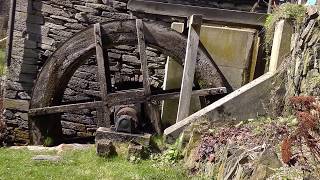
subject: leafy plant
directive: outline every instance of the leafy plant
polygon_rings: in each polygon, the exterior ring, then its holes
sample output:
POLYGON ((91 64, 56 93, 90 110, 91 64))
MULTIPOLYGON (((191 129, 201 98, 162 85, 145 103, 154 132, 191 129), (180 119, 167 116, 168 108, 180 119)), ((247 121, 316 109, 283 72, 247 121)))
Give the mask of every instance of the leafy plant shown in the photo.
POLYGON ((266 48, 267 54, 270 50, 270 49, 273 39, 273 35, 276 22, 277 22, 282 19, 287 19, 294 23, 294 24, 298 26, 302 24, 305 17, 306 8, 304 6, 296 4, 289 3, 285 3, 274 9, 274 11, 267 18, 264 26, 265 28, 265 36, 266 48))
POLYGON ((175 144, 169 146, 167 150, 165 150, 162 154, 158 155, 152 155, 152 157, 151 158, 156 161, 160 164, 173 164, 179 162, 183 157, 182 147, 183 145, 183 139, 184 137, 183 132, 182 134, 177 140, 175 143, 175 144))
POLYGON ((182 151, 183 139, 184 135, 182 134, 179 138, 172 147, 171 145, 168 150, 163 154, 164 158, 168 160, 169 162, 173 163, 177 162, 183 158, 182 151))
POLYGON ((298 124, 297 128, 293 133, 283 140, 281 145, 281 149, 282 159, 284 163, 291 165, 295 164, 298 159, 294 158, 294 154, 292 151, 293 147, 296 146, 300 149, 300 157, 301 155, 303 160, 307 158, 303 157, 304 152, 302 146, 306 145, 308 148, 315 161, 320 162, 320 128, 319 130, 320 120, 319 116, 320 112, 320 106, 315 97, 309 96, 298 96, 290 98, 290 102, 293 109, 298 120, 298 124))

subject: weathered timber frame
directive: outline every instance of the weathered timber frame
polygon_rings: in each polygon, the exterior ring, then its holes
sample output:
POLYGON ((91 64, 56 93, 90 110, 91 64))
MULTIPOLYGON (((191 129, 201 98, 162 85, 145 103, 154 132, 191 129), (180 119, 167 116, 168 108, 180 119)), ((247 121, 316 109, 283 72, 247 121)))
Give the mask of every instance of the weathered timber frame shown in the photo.
MULTIPOLYGON (((187 42, 187 38, 176 32, 168 28, 155 23, 143 22, 140 20, 128 20, 126 21, 115 21, 102 24, 97 24, 75 35, 67 41, 50 57, 39 75, 34 88, 32 96, 29 114, 29 121, 31 140, 33 144, 42 144, 48 138, 52 139, 55 144, 61 141, 62 133, 60 119, 60 113, 67 112, 77 111, 81 109, 97 109, 100 120, 99 119, 98 126, 110 127, 110 112, 109 107, 117 105, 122 105, 138 103, 145 103, 148 108, 148 115, 156 124, 161 120, 156 117, 156 108, 153 106, 152 101, 179 97, 180 92, 163 92, 159 94, 153 94, 150 89, 150 82, 148 82, 148 76, 147 61, 145 51, 146 44, 159 50, 164 54, 175 58, 178 63, 183 64, 187 42), (143 90, 132 90, 116 92, 111 92, 110 86, 110 73, 108 63, 105 56, 104 50, 110 47, 123 44, 130 45, 134 45, 138 44, 141 63, 141 69, 143 73, 143 90), (79 66, 83 64, 88 58, 92 56, 96 54, 101 92, 101 101, 89 102, 74 104, 60 105, 64 91, 70 79, 79 66)), ((203 90, 192 91, 192 95, 201 96, 220 94, 224 94, 228 90, 223 87, 230 87, 227 82, 210 57, 203 48, 199 48, 198 51, 195 79, 204 82, 203 90)), ((159 132, 162 127, 155 127, 159 132)))

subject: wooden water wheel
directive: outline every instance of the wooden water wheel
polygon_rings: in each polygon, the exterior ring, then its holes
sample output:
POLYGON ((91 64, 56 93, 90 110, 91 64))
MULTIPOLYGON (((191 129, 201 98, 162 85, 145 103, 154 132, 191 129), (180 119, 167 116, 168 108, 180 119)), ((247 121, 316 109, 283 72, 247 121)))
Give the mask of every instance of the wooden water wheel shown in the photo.
MULTIPOLYGON (((110 116, 110 107, 117 105, 123 105, 137 103, 145 103, 147 114, 154 122, 161 121, 151 101, 155 101, 179 97, 179 92, 164 92, 157 94, 151 91, 148 77, 147 58, 145 50, 146 45, 155 48, 164 54, 174 58, 177 62, 183 65, 187 38, 180 34, 168 28, 153 22, 145 22, 139 20, 114 21, 102 24, 97 24, 76 34, 68 40, 59 48, 54 53, 47 61, 40 73, 34 87, 30 106, 29 117, 30 135, 33 144, 43 144, 46 138, 50 138, 56 143, 60 143, 62 136, 62 129, 60 119, 61 113, 70 112, 85 109, 96 109, 98 118, 98 127, 108 127, 111 125, 110 116), (112 92, 109 67, 109 62, 104 55, 104 51, 111 47, 119 45, 135 45, 138 44, 143 80, 143 89, 136 89, 128 91, 124 91, 112 92), (97 101, 85 102, 73 104, 61 105, 62 98, 67 85, 74 73, 85 61, 85 60, 95 54, 98 66, 98 78, 100 85, 100 91, 101 101, 97 101)), ((225 93, 225 88, 220 88, 226 86, 226 82, 223 76, 213 61, 201 46, 198 50, 197 64, 195 76, 195 81, 201 81, 203 86, 201 90, 193 91, 192 95, 203 96, 212 95, 225 93)), ((161 131, 159 127, 155 127, 157 131, 161 131)))

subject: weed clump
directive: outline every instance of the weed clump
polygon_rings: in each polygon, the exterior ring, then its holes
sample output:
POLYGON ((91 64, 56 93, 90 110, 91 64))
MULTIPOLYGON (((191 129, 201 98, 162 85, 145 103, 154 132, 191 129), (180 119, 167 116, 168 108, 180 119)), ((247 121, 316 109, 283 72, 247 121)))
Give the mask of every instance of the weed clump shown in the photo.
POLYGON ((294 165, 297 161, 302 159, 304 160, 308 159, 304 156, 305 150, 303 147, 305 144, 309 150, 309 153, 313 156, 315 161, 318 163, 320 162, 320 139, 319 141, 320 133, 319 129, 320 121, 319 117, 320 111, 320 106, 315 97, 309 96, 298 96, 290 98, 290 102, 293 109, 298 120, 298 126, 296 130, 289 136, 283 140, 281 146, 281 150, 282 158, 283 162, 289 165, 294 165), (295 149, 299 149, 300 152, 295 154, 292 153, 293 147, 298 147, 295 149))
POLYGON ((302 5, 287 3, 285 3, 280 6, 274 9, 274 11, 267 18, 264 26, 266 31, 265 35, 265 39, 267 51, 270 47, 272 43, 273 35, 276 22, 282 19, 287 19, 291 21, 297 27, 298 27, 302 24, 305 17, 306 8, 302 5))

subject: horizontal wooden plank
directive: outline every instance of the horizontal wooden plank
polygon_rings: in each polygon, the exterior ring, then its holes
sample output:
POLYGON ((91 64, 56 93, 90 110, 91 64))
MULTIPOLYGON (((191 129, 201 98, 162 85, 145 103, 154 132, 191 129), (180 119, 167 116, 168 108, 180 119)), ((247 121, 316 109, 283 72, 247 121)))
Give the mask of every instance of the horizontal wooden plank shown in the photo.
POLYGON ((125 105, 137 103, 142 103, 146 101, 146 99, 144 94, 144 90, 143 89, 139 89, 137 90, 121 91, 119 92, 108 94, 108 100, 107 102, 109 106, 121 105, 125 105))
POLYGON ((102 101, 94 101, 96 102, 91 102, 72 104, 56 106, 40 108, 29 109, 29 115, 34 116, 44 115, 51 114, 55 114, 59 113, 76 111, 84 109, 94 109, 102 106, 102 101))
POLYGON ((190 15, 197 14, 202 15, 204 20, 219 22, 250 25, 257 26, 263 26, 267 18, 267 14, 261 13, 255 13, 242 11, 212 8, 203 7, 186 5, 166 3, 152 1, 132 0, 128 2, 128 8, 132 11, 147 13, 154 14, 164 15, 178 17, 182 17, 186 18, 192 16, 190 15))
MULTIPOLYGON (((212 88, 208 89, 196 90, 192 91, 192 96, 203 96, 214 95, 223 94, 227 93, 227 92, 226 88, 222 87, 224 88, 212 88)), ((149 99, 152 100, 159 101, 167 99, 178 99, 180 95, 180 92, 174 92, 170 93, 160 94, 150 96, 149 99)))
MULTIPOLYGON (((115 93, 111 93, 107 95, 107 102, 108 106, 123 105, 127 105, 137 103, 142 103, 148 101, 159 101, 167 99, 175 99, 179 98, 180 91, 174 92, 163 91, 163 92, 146 97, 143 89, 137 89, 133 90, 121 91, 115 93)), ((97 101, 93 102, 89 102, 73 104, 64 105, 48 107, 29 109, 29 115, 34 116, 53 114, 57 114, 60 113, 77 111, 83 109, 94 109, 99 108, 103 105, 103 101, 97 101)), ((219 88, 212 88, 192 91, 192 96, 206 96, 211 95, 224 94, 228 92, 224 86, 219 88)))

